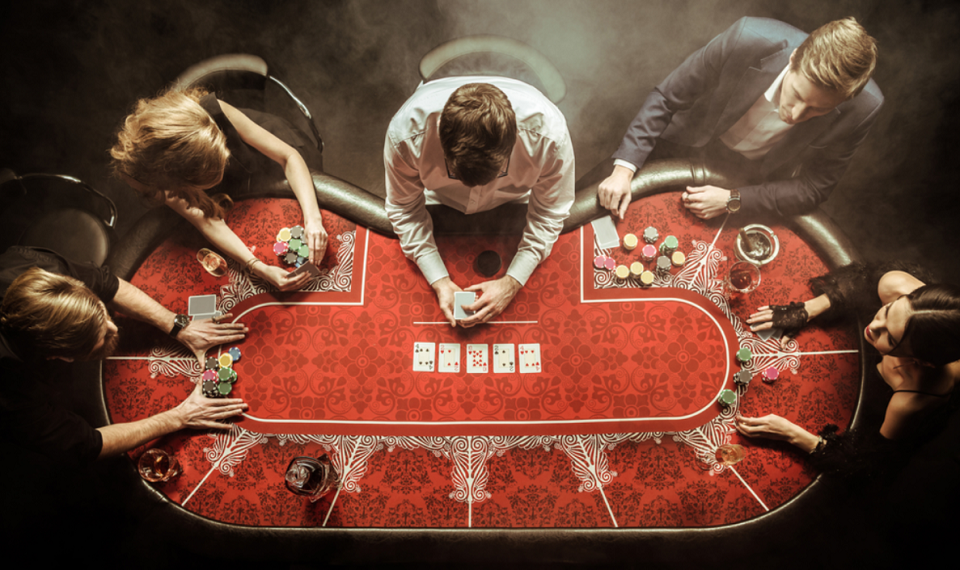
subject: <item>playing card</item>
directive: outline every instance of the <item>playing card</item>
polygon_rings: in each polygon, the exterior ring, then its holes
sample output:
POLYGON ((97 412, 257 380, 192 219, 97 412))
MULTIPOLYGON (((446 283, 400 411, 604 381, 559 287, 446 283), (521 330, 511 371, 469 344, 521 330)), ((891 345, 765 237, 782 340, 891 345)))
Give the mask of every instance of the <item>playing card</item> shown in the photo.
POLYGON ((755 334, 762 340, 767 340, 774 337, 779 339, 783 333, 783 329, 778 328, 765 329, 767 330, 756 331, 755 334))
POLYGON ((539 344, 519 344, 520 362, 520 373, 537 373, 541 372, 541 357, 539 344))
POLYGON ((593 221, 592 224, 598 246, 602 249, 614 248, 620 246, 620 239, 614 222, 612 216, 608 215, 593 221))
POLYGON ((513 344, 494 344, 494 373, 511 373, 515 372, 515 353, 513 344))
POLYGON ((211 315, 217 311, 216 307, 217 295, 201 295, 199 296, 190 296, 188 299, 188 316, 211 315))
POLYGON ((462 309, 462 305, 472 305, 476 300, 476 293, 470 292, 464 292, 455 292, 454 305, 455 312, 454 316, 456 320, 466 319, 474 314, 474 312, 467 312, 462 309))
POLYGON ((486 373, 488 370, 488 345, 484 344, 467 344, 467 373, 486 373))
POLYGON ((413 363, 413 371, 423 371, 432 372, 434 369, 435 353, 435 343, 416 342, 414 346, 413 363))
POLYGON ((460 345, 456 343, 441 343, 438 363, 438 372, 460 372, 460 345))
POLYGON ((320 276, 320 272, 318 268, 312 263, 308 261, 301 265, 301 266, 291 273, 291 277, 294 277, 306 272, 310 274, 311 278, 315 278, 320 276))

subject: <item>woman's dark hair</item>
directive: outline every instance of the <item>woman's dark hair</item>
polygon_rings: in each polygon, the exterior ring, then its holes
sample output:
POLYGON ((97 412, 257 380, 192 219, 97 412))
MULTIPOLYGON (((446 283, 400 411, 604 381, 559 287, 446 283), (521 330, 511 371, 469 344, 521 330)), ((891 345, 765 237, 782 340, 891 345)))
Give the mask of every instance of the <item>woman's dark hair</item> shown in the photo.
POLYGON ((904 340, 915 358, 937 366, 942 366, 960 359, 960 289, 947 285, 924 285, 906 296, 910 303, 913 312, 910 316, 904 332, 904 340))

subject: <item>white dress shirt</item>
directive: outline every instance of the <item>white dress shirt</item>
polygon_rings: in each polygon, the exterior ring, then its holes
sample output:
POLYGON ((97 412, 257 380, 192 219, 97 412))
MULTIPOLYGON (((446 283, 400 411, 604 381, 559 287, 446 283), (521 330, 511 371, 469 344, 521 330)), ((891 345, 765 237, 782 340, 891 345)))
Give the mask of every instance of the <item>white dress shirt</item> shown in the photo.
POLYGON ((574 201, 574 153, 564 117, 556 106, 532 86, 508 78, 471 76, 440 79, 421 85, 391 120, 386 137, 384 151, 386 178, 386 209, 405 255, 416 262, 430 284, 449 275, 434 243, 432 219, 425 207, 427 197, 468 214, 488 210, 508 202, 529 200, 526 226, 517 253, 506 273, 523 285, 540 262, 548 256, 574 201), (500 89, 510 101, 518 123, 517 141, 504 172, 488 185, 470 188, 450 176, 447 170, 438 132, 440 114, 451 94, 459 87, 471 83, 488 83, 500 89))
MULTIPOLYGON (((784 137, 792 126, 782 121, 779 116, 779 108, 780 92, 783 80, 789 69, 788 65, 754 104, 729 130, 719 137, 728 148, 741 154, 748 159, 755 160, 764 157, 771 148, 784 137)), ((638 166, 617 158, 614 165, 621 165, 635 172, 638 166)))

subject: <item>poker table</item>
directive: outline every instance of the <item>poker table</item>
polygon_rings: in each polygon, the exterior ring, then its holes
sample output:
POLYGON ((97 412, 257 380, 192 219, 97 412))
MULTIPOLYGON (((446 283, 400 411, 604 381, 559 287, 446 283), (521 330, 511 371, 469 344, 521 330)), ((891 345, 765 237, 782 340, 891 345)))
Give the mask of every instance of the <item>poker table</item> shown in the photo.
MULTIPOLYGON (((246 340, 211 350, 214 355, 239 347, 232 397, 243 397, 250 409, 226 432, 182 430, 129 452, 128 490, 184 542, 200 534, 230 541, 238 553, 281 543, 297 550, 353 543, 355 560, 378 560, 358 544, 385 544, 419 553, 424 544, 550 544, 558 555, 585 539, 610 544, 609 553, 667 533, 684 541, 775 532, 788 526, 792 513, 818 501, 818 477, 800 453, 786 444, 741 438, 732 427, 735 415, 779 414, 815 432, 828 422, 847 428, 854 420, 862 385, 861 342, 855 330, 808 327, 782 348, 777 338, 761 340, 743 322, 759 306, 808 298, 807 279, 852 260, 852 248, 823 212, 769 224, 780 241, 777 257, 762 268, 759 289, 746 295, 726 295, 723 279, 734 258, 734 244, 741 221, 728 216, 705 222, 683 210, 678 193, 686 184, 732 183, 728 175, 698 163, 673 160, 648 164, 634 180, 634 201, 616 229, 621 237, 650 228, 677 238, 686 263, 658 275, 650 288, 593 265, 598 254, 628 264, 639 259, 639 249, 600 248, 589 220, 601 216, 595 186, 579 192, 564 233, 507 310, 492 322, 465 330, 445 323, 432 291, 414 264, 405 258, 373 196, 355 199, 349 184, 326 175, 314 175, 330 244, 317 277, 301 291, 279 294, 232 262, 222 278, 207 273, 196 259, 204 239, 164 211, 152 212, 110 260, 114 270, 171 310, 185 313, 189 295, 218 295, 218 309, 250 327, 246 340), (286 490, 282 477, 292 457, 328 455, 340 478, 335 490, 313 503, 286 490), (135 459, 154 446, 176 456, 183 472, 167 483, 151 484, 136 477, 135 459), (460 348, 455 372, 413 370, 417 343, 460 348), (502 345, 539 347, 537 368, 525 369, 517 351, 514 371, 496 371, 494 349, 502 345), (733 467, 716 461, 716 447, 730 442, 744 445, 747 457, 733 467), (468 370, 468 345, 487 345, 487 371, 468 370), (738 395, 734 405, 720 405, 717 395, 728 388, 738 395), (733 375, 743 369, 754 378, 746 385, 734 383, 733 375), (754 355, 745 365, 734 356, 744 346, 754 355), (761 372, 775 368, 778 379, 764 382, 761 372)), ((158 332, 121 317, 122 348, 102 367, 103 409, 110 422, 134 421, 174 407, 190 393, 204 369, 186 349, 158 332)), ((454 282, 462 286, 482 282, 473 261, 482 251, 495 250, 503 259, 502 277, 519 243, 525 206, 471 219, 435 209, 436 241, 454 282)), ((301 223, 299 205, 285 190, 237 201, 227 223, 267 263, 278 264, 272 249, 279 229, 301 223)))

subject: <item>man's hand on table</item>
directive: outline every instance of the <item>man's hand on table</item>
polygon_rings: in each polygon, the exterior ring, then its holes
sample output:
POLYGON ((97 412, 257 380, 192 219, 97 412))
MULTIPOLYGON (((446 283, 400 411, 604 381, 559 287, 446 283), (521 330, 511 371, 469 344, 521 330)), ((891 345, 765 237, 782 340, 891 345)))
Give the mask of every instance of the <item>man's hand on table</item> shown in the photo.
POLYGON ((197 359, 202 365, 207 351, 210 347, 242 341, 249 329, 242 323, 222 323, 218 321, 230 318, 233 314, 228 314, 216 319, 193 320, 177 334, 176 338, 196 355, 197 359))
POLYGON ((233 398, 226 399, 216 398, 208 398, 202 394, 202 382, 198 382, 195 388, 187 398, 172 411, 178 419, 181 428, 187 428, 202 429, 206 428, 221 429, 230 429, 232 424, 219 421, 238 415, 249 407, 241 399, 233 398))
POLYGON ((461 327, 468 328, 480 323, 485 323, 502 313, 523 286, 511 276, 507 275, 502 278, 467 287, 466 291, 475 292, 480 292, 479 298, 471 305, 464 306, 466 311, 475 311, 475 315, 460 321, 461 327))
POLYGON ((454 316, 454 294, 463 290, 458 286, 447 276, 440 279, 433 283, 432 286, 437 296, 440 307, 444 315, 452 326, 456 326, 456 320, 454 316))
POLYGON ((632 198, 631 187, 631 183, 634 173, 628 168, 619 165, 614 167, 613 173, 599 184, 598 191, 598 198, 602 207, 610 210, 613 215, 623 219, 632 198))
POLYGON ((785 441, 809 453, 815 449, 819 441, 819 437, 778 415, 770 414, 762 417, 753 418, 738 416, 735 422, 736 429, 743 435, 749 437, 757 437, 776 440, 785 441))
POLYGON ((683 205, 697 217, 703 219, 710 219, 727 212, 727 202, 730 196, 729 190, 713 186, 688 187, 681 197, 683 205))

